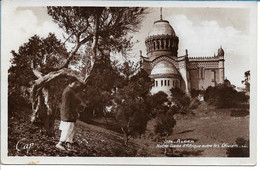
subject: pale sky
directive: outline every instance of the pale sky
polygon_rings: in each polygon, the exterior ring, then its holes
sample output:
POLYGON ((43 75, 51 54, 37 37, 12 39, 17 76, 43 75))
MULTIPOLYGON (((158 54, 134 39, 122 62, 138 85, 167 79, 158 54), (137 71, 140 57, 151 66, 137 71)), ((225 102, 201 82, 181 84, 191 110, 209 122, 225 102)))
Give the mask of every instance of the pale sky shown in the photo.
MULTIPOLYGON (((225 75, 234 85, 242 87, 241 81, 243 78, 244 72, 250 69, 250 61, 255 61, 256 53, 256 43, 255 41, 256 31, 254 23, 254 16, 252 17, 252 13, 249 8, 200 8, 163 8, 163 19, 168 20, 174 29, 176 34, 179 38, 179 47, 178 54, 180 56, 185 54, 185 49, 188 49, 190 57, 212 56, 217 53, 218 49, 221 45, 225 52, 225 75)), ((10 51, 13 50, 17 51, 20 45, 28 41, 29 38, 35 34, 37 34, 42 37, 46 37, 49 32, 54 32, 58 38, 63 39, 62 30, 52 21, 50 16, 47 15, 46 7, 14 7, 5 9, 4 16, 10 19, 10 21, 3 24, 2 34, 9 37, 5 39, 5 48, 2 54, 9 61, 11 57, 10 51)), ((159 8, 149 8, 149 13, 144 17, 140 31, 134 34, 134 40, 140 41, 134 47, 132 52, 133 58, 137 60, 139 55, 139 50, 143 50, 143 55, 146 56, 146 53, 144 41, 153 24, 153 22, 159 19, 159 8)))
MULTIPOLYGON (((189 57, 193 57, 212 56, 217 53, 218 49, 221 45, 225 52, 225 75, 231 82, 233 84, 237 86, 243 86, 241 83, 245 71, 250 69, 250 58, 255 60, 256 54, 256 50, 255 48, 256 42, 252 42, 252 37, 257 36, 251 30, 252 24, 250 21, 250 9, 210 8, 163 8, 163 19, 168 20, 172 26, 176 34, 179 38, 179 46, 178 55, 180 56, 185 54, 185 49, 188 49, 189 57)), ((146 54, 145 49, 144 40, 148 33, 149 28, 153 25, 153 21, 158 20, 160 13, 158 8, 153 8, 150 13, 144 21, 143 27, 140 32, 136 37, 140 39, 140 43, 136 45, 134 50, 142 48, 144 54, 146 54)))

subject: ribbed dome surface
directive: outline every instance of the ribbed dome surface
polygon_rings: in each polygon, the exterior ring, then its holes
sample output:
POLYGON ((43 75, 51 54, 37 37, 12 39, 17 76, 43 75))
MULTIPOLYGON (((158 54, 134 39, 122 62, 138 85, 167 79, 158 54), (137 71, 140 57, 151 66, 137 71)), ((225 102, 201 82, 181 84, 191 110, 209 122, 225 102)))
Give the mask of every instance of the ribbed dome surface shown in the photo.
POLYGON ((175 33, 173 29, 169 23, 168 21, 164 20, 157 20, 159 21, 155 21, 153 26, 152 26, 151 30, 148 35, 148 36, 163 35, 170 35, 175 36, 175 33))
POLYGON ((177 70, 176 70, 172 64, 167 61, 162 61, 158 63, 154 66, 154 67, 151 72, 151 75, 162 74, 178 74, 177 70))

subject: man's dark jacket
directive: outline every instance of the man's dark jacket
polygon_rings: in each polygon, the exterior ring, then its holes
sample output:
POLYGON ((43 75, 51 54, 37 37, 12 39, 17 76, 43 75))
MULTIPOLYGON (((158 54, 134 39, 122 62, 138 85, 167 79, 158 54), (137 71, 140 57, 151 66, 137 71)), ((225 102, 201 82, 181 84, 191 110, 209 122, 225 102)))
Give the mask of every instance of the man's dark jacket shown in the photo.
POLYGON ((61 113, 61 120, 65 122, 75 122, 77 118, 76 106, 76 102, 77 100, 74 91, 70 87, 66 87, 63 92, 62 96, 61 113))

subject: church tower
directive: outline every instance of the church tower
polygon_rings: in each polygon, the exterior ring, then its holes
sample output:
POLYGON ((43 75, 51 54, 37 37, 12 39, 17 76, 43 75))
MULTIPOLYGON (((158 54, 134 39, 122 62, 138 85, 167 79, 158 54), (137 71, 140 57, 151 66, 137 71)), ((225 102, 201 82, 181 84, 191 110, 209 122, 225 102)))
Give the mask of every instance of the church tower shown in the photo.
POLYGON ((145 41, 147 52, 147 56, 150 58, 155 58, 162 55, 170 55, 176 57, 177 57, 178 52, 178 47, 179 39, 176 35, 174 30, 167 20, 163 20, 162 17, 162 13, 160 19, 160 20, 155 21, 145 41))
POLYGON ((219 84, 224 84, 224 76, 225 78, 224 71, 224 51, 221 46, 219 50, 218 48, 218 52, 219 64, 219 84))
POLYGON ((147 53, 147 57, 142 56, 142 53, 140 53, 141 61, 143 69, 147 71, 147 72, 154 81, 154 85, 152 88, 151 93, 154 94, 160 91, 165 92, 170 98, 171 94, 170 89, 175 88, 179 88, 189 96, 192 89, 199 90, 204 90, 210 86, 214 86, 224 83, 224 51, 222 48, 218 49, 218 55, 216 56, 189 57, 188 51, 187 49, 184 56, 178 56, 178 51, 179 39, 176 34, 174 30, 167 20, 162 19, 162 8, 161 10, 160 20, 155 21, 149 32, 145 42, 147 53))
POLYGON ((179 39, 176 35, 174 30, 167 20, 162 20, 162 13, 161 11, 160 19, 154 22, 154 23, 145 41, 147 53, 147 57, 152 63, 152 68, 150 73, 150 77, 154 80, 154 85, 150 93, 156 93, 160 91, 164 91, 166 93, 170 96, 170 89, 174 87, 180 87, 180 75, 174 63, 174 57, 176 60, 178 53, 178 47, 179 39))

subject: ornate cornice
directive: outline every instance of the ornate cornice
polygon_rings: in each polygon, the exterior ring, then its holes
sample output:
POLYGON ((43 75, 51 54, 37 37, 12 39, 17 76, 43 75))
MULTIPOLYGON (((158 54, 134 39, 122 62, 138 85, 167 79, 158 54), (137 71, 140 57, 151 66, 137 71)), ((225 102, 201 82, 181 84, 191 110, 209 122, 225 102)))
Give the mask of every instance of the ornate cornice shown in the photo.
POLYGON ((212 61, 224 61, 224 58, 220 58, 217 56, 204 56, 202 57, 191 57, 187 58, 189 59, 189 62, 200 62, 207 61, 205 62, 212 61))
POLYGON ((157 78, 172 78, 179 79, 180 77, 180 75, 176 74, 169 73, 165 74, 153 74, 149 76, 154 79, 157 78))
POLYGON ((217 61, 204 61, 202 62, 189 62, 188 64, 188 68, 190 69, 205 68, 219 68, 219 62, 217 61))

